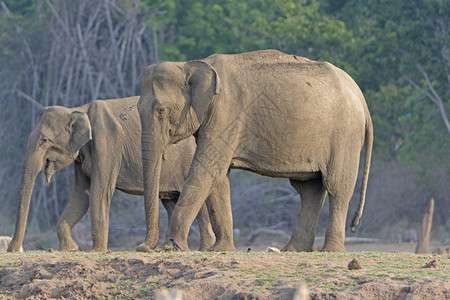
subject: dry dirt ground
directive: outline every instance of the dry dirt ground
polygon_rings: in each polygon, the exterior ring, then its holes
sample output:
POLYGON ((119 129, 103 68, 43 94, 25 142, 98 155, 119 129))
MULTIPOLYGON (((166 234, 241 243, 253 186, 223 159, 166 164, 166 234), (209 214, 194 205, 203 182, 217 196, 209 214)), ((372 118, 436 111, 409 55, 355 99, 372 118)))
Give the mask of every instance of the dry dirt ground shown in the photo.
POLYGON ((84 252, 69 253, 42 251, 30 251, 23 253, 0 253, 0 299, 154 299, 156 293, 162 289, 168 289, 171 293, 181 291, 183 299, 293 299, 297 289, 303 284, 307 286, 310 299, 450 299, 450 255, 418 255, 407 252, 290 253, 240 252, 231 253, 187 252, 182 253, 157 251, 150 253, 122 252, 110 251, 104 254, 84 252), (358 270, 349 270, 348 265, 355 257, 363 267, 358 270), (426 267, 427 263, 434 260, 434 266, 426 267))

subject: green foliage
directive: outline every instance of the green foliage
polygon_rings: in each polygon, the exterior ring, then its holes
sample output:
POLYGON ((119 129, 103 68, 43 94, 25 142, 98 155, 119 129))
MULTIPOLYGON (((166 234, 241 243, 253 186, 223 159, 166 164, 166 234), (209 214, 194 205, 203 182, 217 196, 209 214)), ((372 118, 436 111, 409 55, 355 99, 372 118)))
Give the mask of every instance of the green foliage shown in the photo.
POLYGON ((163 52, 164 60, 176 60, 199 59, 214 53, 235 53, 268 48, 274 48, 287 52, 319 59, 344 63, 342 50, 352 44, 351 34, 346 30, 343 21, 335 21, 322 14, 317 1, 299 0, 295 1, 261 0, 248 2, 234 0, 212 1, 204 1, 192 0, 188 1, 172 0, 150 5, 151 1, 145 1, 152 9, 161 12, 149 21, 159 28, 166 28, 163 52))
POLYGON ((19 0, 3 0, 4 3, 9 10, 12 14, 17 15, 29 16, 35 14, 36 10, 41 8, 39 4, 41 1, 19 0))

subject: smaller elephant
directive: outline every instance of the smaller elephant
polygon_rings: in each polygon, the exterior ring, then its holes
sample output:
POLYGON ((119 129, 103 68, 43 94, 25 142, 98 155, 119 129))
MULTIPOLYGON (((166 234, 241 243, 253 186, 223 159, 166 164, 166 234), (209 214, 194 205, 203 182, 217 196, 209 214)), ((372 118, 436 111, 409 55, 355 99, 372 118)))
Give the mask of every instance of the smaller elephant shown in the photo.
MULTIPOLYGON (((57 231, 60 251, 77 251, 78 247, 71 235, 71 228, 90 210, 93 247, 92 251, 107 251, 110 200, 116 188, 128 194, 143 195, 144 190, 141 154, 141 132, 137 104, 139 96, 121 99, 97 100, 79 107, 69 108, 58 106, 47 107, 41 112, 29 137, 24 165, 18 214, 14 236, 8 248, 9 252, 19 251, 23 242, 31 195, 37 174, 43 169, 48 184, 54 173, 74 162, 74 178, 73 189, 69 200, 62 213, 57 225, 57 231)), ((167 149, 161 172, 159 196, 170 218, 188 172, 195 150, 195 140, 191 138, 167 149)), ((215 239, 213 228, 220 237, 220 227, 214 223, 212 230, 207 207, 203 206, 197 217, 200 229, 201 239, 200 250, 205 250, 214 245, 215 239)), ((213 190, 208 198, 207 203, 221 202, 223 197, 230 197, 228 177, 213 190)), ((146 205, 145 214, 159 214, 159 212, 152 212, 146 205)))

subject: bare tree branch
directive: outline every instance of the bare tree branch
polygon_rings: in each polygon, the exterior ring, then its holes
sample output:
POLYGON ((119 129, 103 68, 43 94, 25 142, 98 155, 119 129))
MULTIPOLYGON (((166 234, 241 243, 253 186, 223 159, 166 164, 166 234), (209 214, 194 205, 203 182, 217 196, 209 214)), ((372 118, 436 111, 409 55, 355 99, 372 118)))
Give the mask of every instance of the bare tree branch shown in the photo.
POLYGON ((427 74, 424 70, 420 64, 416 64, 416 67, 422 75, 426 81, 427 85, 433 96, 433 97, 428 96, 438 107, 445 125, 449 134, 450 134, 450 123, 447 117, 447 116, 443 102, 443 101, 434 88, 431 83, 427 74))
POLYGON ((16 91, 18 95, 29 101, 29 102, 37 107, 37 108, 42 109, 44 106, 37 101, 33 98, 30 96, 26 94, 20 90, 17 89, 16 91))

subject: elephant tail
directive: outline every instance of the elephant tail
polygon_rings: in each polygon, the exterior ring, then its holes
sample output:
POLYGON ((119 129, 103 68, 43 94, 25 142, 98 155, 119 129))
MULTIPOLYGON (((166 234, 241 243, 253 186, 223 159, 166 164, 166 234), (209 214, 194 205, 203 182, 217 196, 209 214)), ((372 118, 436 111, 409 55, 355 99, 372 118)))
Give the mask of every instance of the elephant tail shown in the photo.
POLYGON ((359 205, 351 224, 351 231, 355 233, 360 224, 360 220, 362 215, 365 202, 366 193, 369 173, 371 160, 373 140, 373 127, 370 115, 367 110, 366 116, 365 137, 365 156, 364 171, 362 179, 359 205))

